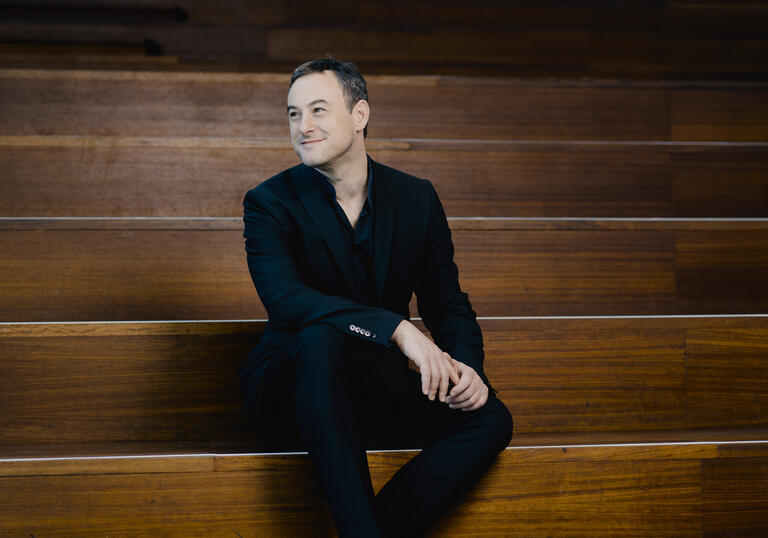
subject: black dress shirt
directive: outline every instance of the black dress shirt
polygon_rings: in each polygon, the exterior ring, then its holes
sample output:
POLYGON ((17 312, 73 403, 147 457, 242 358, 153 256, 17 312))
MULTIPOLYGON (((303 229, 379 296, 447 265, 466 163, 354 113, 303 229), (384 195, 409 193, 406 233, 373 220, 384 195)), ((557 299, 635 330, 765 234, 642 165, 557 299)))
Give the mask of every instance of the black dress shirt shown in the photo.
POLYGON ((338 224, 344 231, 344 236, 348 238, 348 250, 352 257, 355 281, 351 293, 351 298, 364 305, 372 305, 375 301, 373 266, 373 180, 372 167, 369 159, 368 163, 367 196, 362 208, 355 227, 353 227, 336 197, 335 187, 325 176, 314 169, 314 176, 327 196, 330 204, 335 208, 338 219, 338 224))

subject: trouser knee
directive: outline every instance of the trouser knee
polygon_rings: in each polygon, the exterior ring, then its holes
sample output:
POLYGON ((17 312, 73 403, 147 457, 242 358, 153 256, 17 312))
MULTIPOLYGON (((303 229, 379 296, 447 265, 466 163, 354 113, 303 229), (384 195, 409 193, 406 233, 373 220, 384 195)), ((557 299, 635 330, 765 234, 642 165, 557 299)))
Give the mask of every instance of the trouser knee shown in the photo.
POLYGON ((328 325, 314 325, 304 329, 295 337, 294 348, 291 355, 292 367, 292 390, 297 406, 311 406, 318 402, 326 402, 334 400, 347 382, 348 374, 347 370, 348 352, 346 337, 328 325))
POLYGON ((513 436, 513 419, 508 409, 504 403, 492 394, 491 394, 482 410, 482 414, 478 417, 478 421, 481 425, 483 430, 483 437, 487 444, 489 451, 493 452, 497 452, 502 450, 508 446, 513 436))
POLYGON ((330 326, 319 324, 310 326, 300 331, 295 337, 295 345, 292 355, 294 372, 300 375, 308 375, 313 376, 319 381, 328 375, 336 372, 343 366, 347 359, 348 350, 345 336, 330 326))

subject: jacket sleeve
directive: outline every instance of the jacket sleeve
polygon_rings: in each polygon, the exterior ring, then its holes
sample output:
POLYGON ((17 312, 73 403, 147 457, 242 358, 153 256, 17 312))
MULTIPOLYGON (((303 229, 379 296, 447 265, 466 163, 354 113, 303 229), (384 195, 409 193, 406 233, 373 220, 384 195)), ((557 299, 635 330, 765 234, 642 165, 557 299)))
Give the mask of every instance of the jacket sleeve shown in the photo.
POLYGON ((458 275, 458 269, 454 261, 454 249, 448 222, 441 203, 433 186, 429 182, 430 211, 425 270, 416 290, 418 310, 425 324, 439 347, 448 353, 455 359, 472 367, 490 387, 483 368, 484 355, 482 334, 467 295, 461 290, 458 275))
POLYGON ((244 200, 244 233, 249 271, 258 293, 267 311, 270 323, 281 329, 298 330, 317 323, 329 324, 339 331, 366 341, 386 346, 390 345, 390 337, 403 317, 388 310, 359 304, 345 297, 322 294, 304 282, 294 248, 296 243, 288 231, 286 211, 283 206, 254 189, 248 192, 244 200))

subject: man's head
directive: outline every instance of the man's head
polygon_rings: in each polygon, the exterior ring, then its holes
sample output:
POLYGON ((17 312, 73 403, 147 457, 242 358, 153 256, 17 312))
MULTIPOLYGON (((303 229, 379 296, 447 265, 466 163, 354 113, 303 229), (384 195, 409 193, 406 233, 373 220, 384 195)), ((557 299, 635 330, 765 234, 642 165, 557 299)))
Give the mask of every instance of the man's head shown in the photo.
POLYGON ((296 69, 291 78, 287 101, 287 106, 293 147, 306 166, 320 167, 333 164, 335 160, 343 158, 351 151, 365 151, 363 140, 366 134, 369 115, 366 84, 362 76, 353 64, 332 58, 325 58, 303 64, 296 69))
MULTIPOLYGON (((289 91, 296 80, 303 76, 313 73, 321 73, 325 71, 332 71, 337 78, 342 89, 349 111, 351 112, 356 103, 361 100, 369 102, 366 82, 362 75, 355 64, 350 62, 344 62, 335 58, 329 57, 306 62, 295 69, 292 74, 289 85, 289 91)), ((364 136, 367 136, 367 125, 364 129, 364 136)))

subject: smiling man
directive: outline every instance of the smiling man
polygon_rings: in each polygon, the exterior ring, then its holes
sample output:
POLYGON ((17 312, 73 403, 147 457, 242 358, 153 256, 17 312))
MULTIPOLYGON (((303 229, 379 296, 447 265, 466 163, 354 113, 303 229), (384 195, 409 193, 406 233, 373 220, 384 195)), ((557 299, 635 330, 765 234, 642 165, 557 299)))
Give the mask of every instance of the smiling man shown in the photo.
POLYGON ((512 419, 506 407, 494 394, 483 371, 483 338, 467 296, 460 289, 451 236, 442 206, 431 183, 377 163, 367 156, 365 145, 370 110, 365 80, 353 64, 327 57, 300 65, 292 75, 286 104, 292 144, 302 163, 273 177, 247 193, 244 202, 245 239, 249 270, 269 318, 263 337, 239 375, 248 410, 264 431, 294 423, 311 457, 340 537, 422 536, 442 512, 476 482, 512 437, 512 419), (365 453, 370 431, 388 427, 421 433, 421 450, 375 495, 365 453), (415 292, 420 316, 433 337, 432 341, 409 321, 409 302, 415 292))

